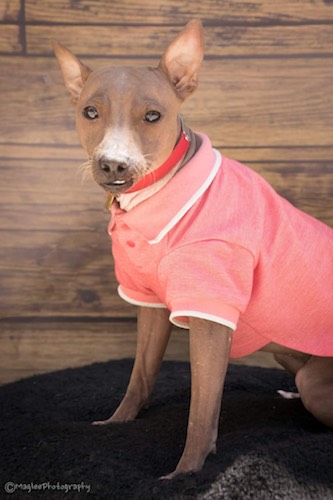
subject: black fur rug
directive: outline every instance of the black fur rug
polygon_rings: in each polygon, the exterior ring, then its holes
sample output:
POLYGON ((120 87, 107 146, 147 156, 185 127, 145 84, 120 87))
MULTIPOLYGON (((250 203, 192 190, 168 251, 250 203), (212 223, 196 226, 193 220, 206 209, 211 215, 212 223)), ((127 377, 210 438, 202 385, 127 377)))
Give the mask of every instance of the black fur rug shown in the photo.
POLYGON ((1 452, 0 473, 0 499, 82 499, 87 498, 111 500, 186 499, 255 499, 318 500, 333 499, 333 433, 320 424, 305 411, 299 399, 285 400, 276 393, 277 389, 294 390, 293 380, 284 372, 278 370, 230 365, 227 377, 222 410, 217 454, 209 457, 202 472, 168 481, 159 481, 158 477, 174 469, 184 444, 189 400, 189 368, 187 363, 173 362, 164 363, 150 408, 141 412, 137 421, 105 427, 90 426, 91 421, 108 417, 121 399, 128 381, 132 364, 132 360, 120 360, 39 376, 0 387, 1 420, 0 425, 1 452))

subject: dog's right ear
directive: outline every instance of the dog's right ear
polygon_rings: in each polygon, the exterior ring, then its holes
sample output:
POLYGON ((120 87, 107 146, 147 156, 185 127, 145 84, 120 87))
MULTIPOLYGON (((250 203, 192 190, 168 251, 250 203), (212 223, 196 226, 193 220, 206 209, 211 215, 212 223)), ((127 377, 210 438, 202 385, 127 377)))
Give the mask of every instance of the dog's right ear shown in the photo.
POLYGON ((89 76, 92 70, 81 62, 71 51, 58 42, 53 42, 52 46, 59 64, 66 87, 72 97, 73 103, 77 102, 85 82, 89 76))
POLYGON ((204 46, 203 33, 201 21, 193 18, 169 45, 163 55, 158 67, 171 81, 182 100, 183 100, 193 93, 197 86, 200 67, 204 56, 204 46))

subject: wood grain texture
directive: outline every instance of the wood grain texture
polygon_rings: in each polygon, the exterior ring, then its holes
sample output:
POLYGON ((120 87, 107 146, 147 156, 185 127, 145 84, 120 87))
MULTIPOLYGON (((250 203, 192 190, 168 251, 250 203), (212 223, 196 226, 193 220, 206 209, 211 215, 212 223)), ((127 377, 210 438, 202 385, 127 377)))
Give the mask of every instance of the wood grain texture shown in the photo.
MULTIPOLYGON (((20 41, 20 28, 15 25, 0 25, 0 53, 20 53, 22 49, 22 45, 20 41)), ((1 71, 5 71, 5 67, 0 65, 1 71)))
POLYGON ((239 0, 225 1, 207 0, 203 1, 197 0, 179 2, 179 0, 142 0, 138 2, 134 0, 82 0, 76 3, 69 0, 26 0, 26 19, 28 23, 35 22, 46 22, 98 24, 139 24, 182 25, 193 17, 200 17, 205 23, 224 24, 249 24, 253 23, 270 24, 274 23, 285 24, 291 23, 295 24, 307 22, 329 22, 333 20, 333 9, 330 1, 326 0, 239 0))
MULTIPOLYGON (((43 55, 52 53, 50 40, 55 39, 59 40, 76 54, 82 56, 98 54, 105 57, 114 56, 131 57, 144 55, 158 58, 163 52, 168 44, 179 32, 179 26, 122 26, 92 26, 87 30, 87 26, 27 26, 27 49, 29 54, 43 55)), ((298 54, 333 54, 333 30, 332 25, 302 25, 298 26, 286 26, 282 31, 280 26, 215 26, 208 28, 205 37, 205 49, 206 57, 215 56, 250 56, 259 57, 263 55, 275 56, 298 54)))
MULTIPOLYGON (((0 340, 2 347, 0 354, 0 384, 20 378, 51 371, 82 366, 95 362, 100 362, 122 358, 133 358, 136 350, 136 327, 135 322, 120 323, 107 321, 98 323, 88 321, 82 322, 46 322, 28 322, 24 324, 3 322, 0 334, 0 340)), ((165 359, 182 361, 188 359, 188 332, 179 329, 173 333, 165 355, 165 359)))
POLYGON ((298 208, 322 221, 333 228, 333 171, 332 162, 324 162, 320 163, 312 162, 294 162, 285 163, 276 162, 272 163, 258 163, 250 166, 267 180, 281 196, 285 198, 298 208))
MULTIPOLYGON (((239 147, 332 146, 333 102, 331 89, 333 78, 333 66, 325 59, 300 58, 286 59, 268 59, 224 60, 211 64, 207 60, 203 66, 199 89, 184 105, 183 114, 194 129, 206 132, 211 138, 214 145, 226 147, 239 147)), ((22 136, 27 144, 79 145, 74 128, 74 112, 71 108, 55 59, 45 58, 30 59, 24 58, 6 59, 7 69, 6 74, 0 73, 2 121, 0 143, 22 142, 22 136), (29 90, 29 99, 25 99, 27 86, 29 90), (20 85, 25 80, 25 86, 20 85)), ((92 60, 88 58, 85 62, 95 68, 105 64, 105 60, 92 60)), ((151 62, 128 59, 126 64, 151 64, 151 62)), ((110 59, 110 63, 120 62, 110 59)))
POLYGON ((78 161, 43 159, 38 160, 22 159, 1 160, 1 182, 0 189, 1 195, 0 228, 13 231, 30 229, 35 230, 68 231, 76 232, 101 230, 106 232, 106 226, 110 214, 103 208, 106 197, 103 190, 90 178, 83 182, 78 161), (86 206, 86 212, 82 213, 82 206, 86 206), (24 218, 18 215, 24 211, 24 218))
POLYGON ((107 234, 88 231, 47 231, 42 229, 35 231, 30 228, 25 231, 1 230, 0 263, 1 280, 0 295, 0 318, 27 316, 67 316, 112 317, 135 316, 135 309, 118 297, 116 280, 114 274, 109 238, 107 234))
POLYGON ((0 22, 18 22, 19 18, 20 8, 20 0, 1 0, 0 5, 0 22))

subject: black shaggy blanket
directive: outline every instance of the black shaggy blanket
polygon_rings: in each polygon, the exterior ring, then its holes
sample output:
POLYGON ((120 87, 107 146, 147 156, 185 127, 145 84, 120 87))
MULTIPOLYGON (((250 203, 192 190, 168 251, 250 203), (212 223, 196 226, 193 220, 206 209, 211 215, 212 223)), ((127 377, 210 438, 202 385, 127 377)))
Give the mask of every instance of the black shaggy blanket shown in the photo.
POLYGON ((187 363, 171 362, 164 363, 149 409, 142 411, 137 420, 131 423, 100 427, 89 425, 95 419, 107 418, 116 407, 125 391, 132 364, 132 360, 121 360, 38 376, 0 387, 0 445, 0 499, 82 499, 87 498, 111 500, 186 499, 255 499, 318 500, 333 499, 333 433, 320 424, 306 412, 299 399, 287 400, 276 394, 278 389, 293 390, 293 380, 284 371, 231 365, 227 376, 220 425, 217 454, 208 458, 202 472, 178 478, 172 481, 159 481, 158 477, 174 469, 181 453, 185 437, 189 400, 189 368, 187 363))

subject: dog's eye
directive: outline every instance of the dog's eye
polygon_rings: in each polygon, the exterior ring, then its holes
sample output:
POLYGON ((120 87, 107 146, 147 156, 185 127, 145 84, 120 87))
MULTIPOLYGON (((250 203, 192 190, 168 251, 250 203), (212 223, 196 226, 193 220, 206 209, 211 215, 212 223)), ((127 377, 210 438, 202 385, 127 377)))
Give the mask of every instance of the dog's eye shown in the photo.
POLYGON ((84 116, 88 119, 93 120, 94 120, 99 117, 97 109, 93 106, 87 106, 83 111, 84 116))
POLYGON ((157 121, 161 118, 161 114, 157 111, 152 110, 152 111, 147 112, 145 116, 144 120, 149 123, 153 123, 157 121))

